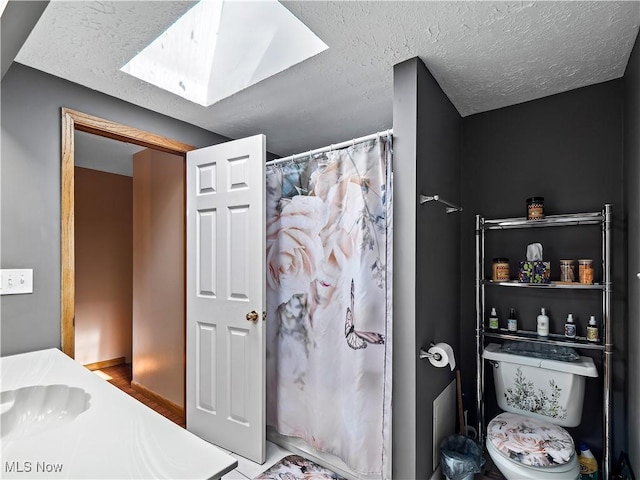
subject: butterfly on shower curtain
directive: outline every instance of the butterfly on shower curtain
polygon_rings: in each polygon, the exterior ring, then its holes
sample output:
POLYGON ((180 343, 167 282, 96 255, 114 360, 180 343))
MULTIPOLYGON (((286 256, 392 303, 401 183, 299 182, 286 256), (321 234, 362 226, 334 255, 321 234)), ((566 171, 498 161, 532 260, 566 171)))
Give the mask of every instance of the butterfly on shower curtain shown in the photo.
POLYGON ((356 330, 354 324, 354 282, 352 278, 351 285, 350 299, 351 305, 347 308, 345 322, 345 335, 348 346, 355 350, 366 348, 368 343, 375 344, 384 344, 384 336, 378 333, 372 332, 364 332, 356 330))

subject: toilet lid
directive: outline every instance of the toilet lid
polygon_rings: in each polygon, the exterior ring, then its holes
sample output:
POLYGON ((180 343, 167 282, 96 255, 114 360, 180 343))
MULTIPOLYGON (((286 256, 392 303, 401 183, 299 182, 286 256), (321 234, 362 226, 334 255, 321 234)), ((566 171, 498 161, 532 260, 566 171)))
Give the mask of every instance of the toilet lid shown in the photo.
POLYGON ((575 448, 573 440, 569 433, 561 427, 542 420, 511 413, 503 413, 492 419, 487 428, 487 438, 499 452, 511 460, 533 467, 552 467, 567 464, 575 453, 575 448))

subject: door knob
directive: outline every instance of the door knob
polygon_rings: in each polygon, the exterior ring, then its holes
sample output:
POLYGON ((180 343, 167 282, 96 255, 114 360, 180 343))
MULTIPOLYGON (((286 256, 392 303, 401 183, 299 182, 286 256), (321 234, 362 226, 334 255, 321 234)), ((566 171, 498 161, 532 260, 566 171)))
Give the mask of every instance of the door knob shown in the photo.
POLYGON ((251 312, 246 314, 246 320, 249 321, 253 322, 257 322, 257 321, 259 317, 258 313, 255 311, 251 311, 251 312))

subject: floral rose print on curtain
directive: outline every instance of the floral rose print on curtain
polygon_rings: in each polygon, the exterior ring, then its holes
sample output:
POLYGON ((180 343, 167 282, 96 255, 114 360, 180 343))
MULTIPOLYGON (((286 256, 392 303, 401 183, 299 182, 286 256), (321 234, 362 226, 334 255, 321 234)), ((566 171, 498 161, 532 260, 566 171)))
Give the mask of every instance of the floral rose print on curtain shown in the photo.
POLYGON ((391 240, 390 215, 390 141, 382 138, 299 161, 271 166, 267 170, 267 421, 281 434, 302 438, 314 448, 338 456, 353 470, 362 474, 387 476, 387 451, 390 435, 389 423, 391 386, 390 249, 391 240))

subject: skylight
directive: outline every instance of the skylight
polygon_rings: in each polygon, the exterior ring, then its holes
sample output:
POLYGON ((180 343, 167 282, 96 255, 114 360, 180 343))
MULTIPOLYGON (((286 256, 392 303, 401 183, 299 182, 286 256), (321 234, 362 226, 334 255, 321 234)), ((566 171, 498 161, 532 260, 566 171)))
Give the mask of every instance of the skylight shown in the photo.
POLYGON ((126 73, 204 106, 209 106, 254 84, 324 51, 329 47, 282 5, 276 0, 243 1, 235 0, 201 0, 155 40, 120 69, 126 73))

